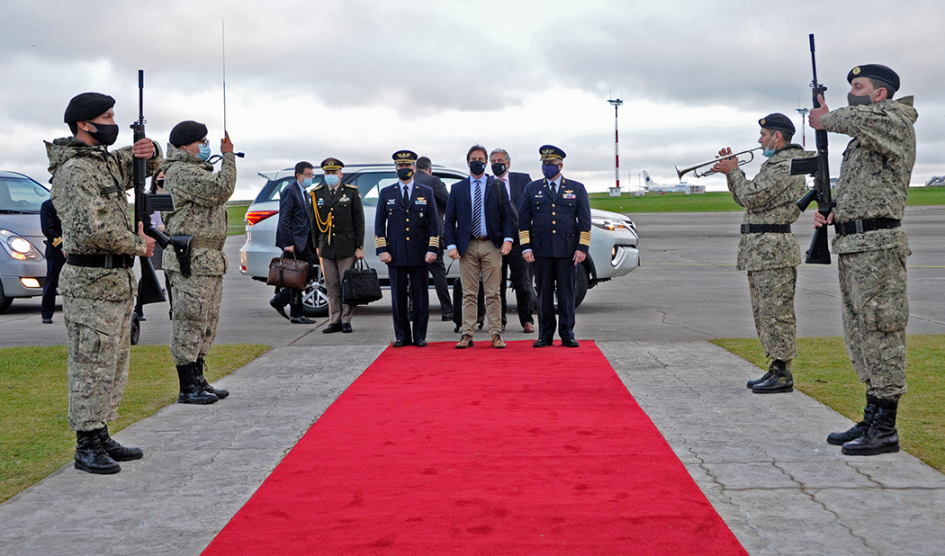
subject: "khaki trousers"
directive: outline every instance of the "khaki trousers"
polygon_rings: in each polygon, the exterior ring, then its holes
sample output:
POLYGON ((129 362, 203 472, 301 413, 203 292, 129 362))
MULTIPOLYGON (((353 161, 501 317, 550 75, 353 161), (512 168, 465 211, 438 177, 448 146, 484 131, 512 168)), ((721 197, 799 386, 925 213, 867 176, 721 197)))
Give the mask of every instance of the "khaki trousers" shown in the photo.
POLYGON ((321 269, 325 280, 325 286, 328 294, 329 304, 330 323, 334 324, 341 323, 350 323, 355 305, 342 304, 342 290, 341 286, 344 272, 352 268, 357 260, 355 256, 338 259, 320 258, 321 269))
POLYGON ((462 326, 462 334, 473 337, 477 321, 479 281, 481 274, 483 281, 487 321, 490 335, 501 334, 501 298, 500 294, 502 259, 501 251, 488 239, 484 240, 472 239, 460 260, 461 280, 463 289, 462 326))

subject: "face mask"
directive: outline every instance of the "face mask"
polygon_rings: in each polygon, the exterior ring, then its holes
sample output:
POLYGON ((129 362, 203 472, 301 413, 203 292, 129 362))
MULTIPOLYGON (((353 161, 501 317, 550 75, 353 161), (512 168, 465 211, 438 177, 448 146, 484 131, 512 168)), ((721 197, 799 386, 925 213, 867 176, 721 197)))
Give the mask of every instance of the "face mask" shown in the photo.
POLYGON ((339 183, 340 179, 337 175, 332 175, 326 174, 324 177, 324 181, 328 186, 333 187, 339 183))
POLYGON ((302 185, 306 188, 310 187, 313 183, 313 178, 308 177, 304 177, 306 178, 303 178, 302 185))
POLYGON ((855 95, 850 92, 847 96, 849 106, 859 106, 872 104, 871 94, 863 95, 861 96, 855 95))
POLYGON ((156 182, 157 187, 159 187, 163 189, 165 181, 164 177, 159 179, 157 179, 156 182))
POLYGON ((773 135, 768 144, 763 151, 763 157, 769 158, 774 155, 776 151, 774 147, 775 139, 773 135))
POLYGON ((398 178, 402 181, 406 182, 411 179, 414 173, 414 170, 409 168, 398 168, 397 171, 398 178))
POLYGON ((491 166, 494 176, 501 176, 505 174, 507 170, 507 165, 503 163, 493 163, 491 166))
POLYGON ((542 165, 542 171, 544 176, 549 180, 555 177, 559 173, 559 169, 558 165, 542 165))
POLYGON ((197 155, 201 160, 206 161, 211 157, 211 151, 210 146, 202 142, 199 147, 199 154, 197 155))
POLYGON ((115 143, 116 140, 119 133, 119 126, 112 124, 102 124, 90 122, 96 127, 96 131, 87 133, 101 145, 109 146, 115 143))
POLYGON ((473 176, 482 175, 486 167, 485 162, 476 160, 469 162, 469 167, 471 172, 473 176))

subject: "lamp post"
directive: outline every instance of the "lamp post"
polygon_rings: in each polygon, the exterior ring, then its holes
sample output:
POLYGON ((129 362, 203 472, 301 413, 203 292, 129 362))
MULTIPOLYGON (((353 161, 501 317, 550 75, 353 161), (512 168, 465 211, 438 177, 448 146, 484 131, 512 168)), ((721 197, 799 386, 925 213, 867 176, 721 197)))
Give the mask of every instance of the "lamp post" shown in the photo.
POLYGON ((798 108, 797 111, 801 114, 802 122, 802 147, 806 147, 806 117, 810 110, 806 108, 798 108))
POLYGON ((624 103, 620 98, 616 99, 608 100, 609 103, 614 106, 615 110, 615 175, 616 189, 618 196, 620 191, 619 168, 619 142, 618 119, 618 107, 624 103))

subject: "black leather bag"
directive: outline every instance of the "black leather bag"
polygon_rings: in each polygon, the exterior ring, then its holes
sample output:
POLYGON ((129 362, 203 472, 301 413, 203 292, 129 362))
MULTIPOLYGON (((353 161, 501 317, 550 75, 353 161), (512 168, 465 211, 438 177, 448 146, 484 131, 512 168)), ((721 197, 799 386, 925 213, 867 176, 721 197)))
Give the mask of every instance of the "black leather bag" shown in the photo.
POLYGON ((361 258, 352 269, 345 271, 342 283, 342 303, 350 305, 365 305, 381 299, 383 295, 381 290, 380 283, 375 270, 370 268, 361 258))
POLYGON ((273 258, 270 264, 267 284, 297 290, 304 290, 308 279, 309 271, 309 262, 296 259, 294 253, 292 253, 293 258, 273 258))

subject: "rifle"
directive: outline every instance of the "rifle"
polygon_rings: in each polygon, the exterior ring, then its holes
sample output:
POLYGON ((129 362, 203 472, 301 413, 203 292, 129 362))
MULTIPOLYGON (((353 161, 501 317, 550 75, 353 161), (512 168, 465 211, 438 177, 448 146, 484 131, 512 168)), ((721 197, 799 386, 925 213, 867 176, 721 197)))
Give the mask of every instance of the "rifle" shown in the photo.
MULTIPOLYGON (((133 168, 133 180, 135 196, 134 217, 136 231, 138 222, 142 222, 145 234, 155 239, 161 247, 165 248, 170 241, 170 237, 151 226, 150 216, 155 210, 166 211, 171 211, 175 208, 173 198, 170 194, 150 194, 145 191, 145 184, 147 176, 147 160, 140 158, 135 158, 133 168)), ((138 289, 138 298, 141 304, 147 304, 166 301, 166 299, 157 278, 156 273, 148 257, 141 256, 140 260, 141 268, 141 278, 138 289)), ((131 126, 134 133, 134 143, 145 137, 145 120, 143 114, 144 71, 140 69, 138 73, 139 87, 139 117, 131 126)))
MULTIPOLYGON (((816 140, 817 154, 812 157, 792 159, 790 175, 811 175, 814 179, 814 188, 795 203, 803 213, 812 201, 816 200, 819 211, 826 219, 834 206, 831 196, 830 177, 828 163, 828 142, 826 130, 816 130, 816 140)), ((816 229, 805 259, 805 264, 831 264, 831 259, 827 238, 828 226, 824 225, 816 229)), ((814 34, 809 35, 813 74, 813 79, 811 85, 814 108, 820 107, 818 96, 823 95, 827 88, 818 83, 816 69, 814 34)))

